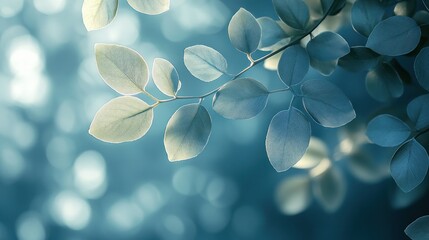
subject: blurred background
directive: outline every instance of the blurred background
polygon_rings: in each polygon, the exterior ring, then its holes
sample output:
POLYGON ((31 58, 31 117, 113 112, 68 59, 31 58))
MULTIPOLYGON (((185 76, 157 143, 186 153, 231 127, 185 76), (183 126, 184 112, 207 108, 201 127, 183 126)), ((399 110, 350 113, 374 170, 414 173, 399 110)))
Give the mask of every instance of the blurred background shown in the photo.
MULTIPOLYGON (((248 64, 246 58, 229 44, 227 27, 230 17, 242 6, 258 17, 276 17, 270 1, 252 0, 172 0, 171 10, 161 15, 149 16, 135 11, 121 0, 116 19, 106 28, 92 32, 85 31, 81 14, 82 1, 66 0, 0 0, 0 239, 38 240, 51 239, 79 240, 88 239, 396 239, 407 239, 402 230, 418 217, 429 214, 427 182, 408 194, 401 192, 389 175, 389 162, 394 149, 379 148, 368 143, 364 133, 366 124, 374 115, 387 111, 404 116, 406 103, 421 92, 411 85, 406 86, 405 95, 397 101, 380 106, 365 91, 365 72, 351 73, 339 68, 328 78, 341 87, 353 102, 358 118, 349 125, 339 129, 326 129, 313 123, 313 139, 305 157, 295 168, 280 174, 271 167, 265 152, 265 135, 272 115, 288 107, 290 97, 286 93, 273 95, 263 113, 250 120, 235 121, 223 119, 209 108, 213 123, 212 135, 204 152, 195 159, 171 164, 167 159, 163 144, 164 127, 174 111, 189 100, 165 104, 156 109, 154 123, 148 134, 138 141, 115 145, 98 141, 88 134, 89 125, 97 110, 105 103, 118 95, 104 83, 97 71, 93 50, 94 43, 117 43, 133 48, 143 55, 150 67, 155 57, 166 58, 176 66, 182 81, 181 95, 204 93, 226 82, 227 78, 206 84, 192 77, 183 64, 183 49, 194 44, 205 44, 218 50, 228 59, 230 72, 237 73, 248 64)), ((282 88, 282 84, 275 72, 258 65, 246 74, 260 81, 270 89, 282 88)), ((331 21, 352 46, 365 44, 365 40, 353 31, 347 19, 340 16, 331 21)), ((399 60, 404 69, 411 69, 410 60, 404 57, 399 60)), ((327 78, 312 70, 306 78, 327 78)), ((147 89, 163 99, 152 82, 147 89)), ((210 106, 208 98, 203 104, 210 106)))

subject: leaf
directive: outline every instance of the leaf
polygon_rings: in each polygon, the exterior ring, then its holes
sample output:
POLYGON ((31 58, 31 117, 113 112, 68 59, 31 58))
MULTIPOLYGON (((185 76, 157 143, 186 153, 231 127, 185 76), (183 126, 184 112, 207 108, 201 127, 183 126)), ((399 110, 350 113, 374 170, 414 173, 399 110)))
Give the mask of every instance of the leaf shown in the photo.
POLYGON ((423 0, 423 3, 427 10, 428 9, 429 11, 429 0, 423 0))
POLYGON ((165 94, 169 96, 175 96, 177 92, 181 86, 181 81, 179 80, 179 76, 176 70, 172 64, 168 61, 164 59, 160 58, 156 58, 154 61, 152 71, 152 76, 155 84, 160 91, 165 94))
POLYGON ((283 30, 277 22, 272 19, 268 17, 263 17, 256 19, 259 24, 261 28, 261 39, 260 43, 258 47, 259 49, 264 50, 274 45, 280 41, 289 37, 283 30))
POLYGON ((403 209, 408 207, 412 205, 426 195, 426 192, 428 188, 428 184, 425 181, 417 187, 411 191, 406 193, 401 190, 400 188, 395 185, 395 189, 393 191, 391 198, 391 204, 394 209, 403 209))
POLYGON ((395 5, 394 10, 395 15, 402 16, 411 16, 415 13, 416 7, 416 0, 407 0, 409 1, 405 1, 399 2, 395 5))
POLYGON ((352 47, 347 55, 339 59, 338 65, 351 72, 357 71, 366 70, 373 68, 376 65, 379 60, 379 55, 368 48, 360 46, 356 47, 352 47))
POLYGON ((336 211, 344 200, 346 193, 346 188, 345 181, 343 174, 336 168, 331 166, 325 171, 319 175, 315 177, 313 184, 313 192, 315 197, 327 212, 332 212, 336 211))
POLYGON ((321 0, 322 8, 323 13, 327 13, 333 3, 335 5, 331 7, 333 8, 332 9, 329 14, 330 15, 332 16, 338 14, 345 6, 347 2, 347 0, 321 0))
POLYGON ((376 100, 381 102, 385 102, 390 100, 393 98, 398 98, 403 94, 404 88, 403 84, 398 74, 394 68, 388 64, 382 63, 375 68, 368 72, 366 76, 366 88, 370 96, 376 100))
POLYGON ((390 162, 392 154, 387 150, 375 144, 366 143, 362 145, 357 149, 353 151, 348 155, 347 162, 350 172, 357 178, 361 181, 368 183, 375 183, 380 181, 390 175, 390 162))
POLYGON ((415 49, 420 41, 421 33, 420 28, 415 21, 411 18, 403 16, 393 16, 377 24, 369 36, 366 46, 376 52, 382 55, 391 56, 398 56, 406 54, 410 52, 415 49))
POLYGON ((154 15, 160 14, 169 10, 170 6, 170 0, 127 0, 130 6, 137 11, 145 14, 154 15))
POLYGON ((308 7, 304 1, 300 0, 273 0, 273 4, 276 12, 282 21, 292 28, 303 30, 306 28, 310 19, 309 11, 308 7))
POLYGON ((133 50, 124 46, 109 44, 95 44, 95 53, 98 70, 104 80, 109 86, 120 94, 129 95, 135 94, 143 92, 148 82, 149 76, 149 72, 148 67, 143 57, 133 50))
POLYGON ((288 86, 299 84, 303 80, 309 69, 310 64, 310 60, 308 55, 305 49, 298 45, 294 45, 286 49, 283 53, 279 62, 278 67, 278 74, 281 80, 288 86))
POLYGON ((133 141, 143 137, 149 129, 153 120, 153 110, 151 106, 136 97, 127 96, 123 96, 114 99, 105 104, 96 114, 90 126, 89 133, 96 138, 106 142, 117 143, 133 141))
POLYGON ((261 28, 254 16, 246 10, 241 8, 237 12, 232 18, 229 24, 228 28, 228 32, 230 40, 233 46, 240 51, 248 54, 252 53, 257 50, 258 46, 259 46, 262 34, 261 32, 261 28))
POLYGON ((421 130, 427 127, 429 127, 429 94, 428 94, 417 97, 408 104, 407 109, 407 113, 411 121, 415 124, 415 128, 418 130, 421 130))
POLYGON ((306 110, 317 123, 325 127, 333 128, 342 126, 353 120, 357 116, 350 101, 338 87, 327 81, 323 80, 311 80, 303 83, 301 87, 303 95, 302 101, 306 110))
POLYGON ((319 164, 323 159, 327 159, 328 157, 328 150, 326 144, 322 141, 317 138, 311 136, 310 140, 309 145, 305 153, 301 159, 293 166, 293 168, 302 169, 309 169, 313 168, 319 164))
POLYGON ((415 73, 418 81, 421 86, 428 91, 429 91, 429 67, 428 69, 429 63, 429 47, 427 47, 422 49, 416 57, 415 59, 414 66, 415 73))
POLYGON ((374 28, 383 18, 384 13, 384 9, 381 3, 377 1, 371 0, 357 0, 353 5, 351 11, 351 17, 352 25, 355 31, 366 37, 368 37, 371 33, 374 28))
POLYGON ((82 13, 83 21, 85 26, 88 31, 96 30, 104 27, 107 25, 115 18, 118 6, 118 0, 84 0, 82 8, 82 13))
POLYGON ((332 74, 335 70, 337 66, 338 62, 338 60, 328 61, 320 61, 316 59, 310 57, 310 65, 320 73, 325 76, 328 76, 332 74))
POLYGON ((195 157, 201 153, 207 144, 211 130, 211 119, 209 114, 203 106, 199 104, 188 104, 178 109, 169 120, 166 129, 164 139, 164 143, 168 158, 171 162, 189 159, 195 157))
POLYGON ((333 61, 338 59, 344 56, 350 52, 349 46, 346 40, 338 34, 333 32, 323 32, 312 39, 308 42, 307 47, 307 51, 311 58, 321 61, 333 61))
POLYGON ((408 192, 412 190, 422 183, 426 175, 429 165, 429 158, 427 153, 423 146, 413 138, 399 148, 394 155, 392 159, 390 167, 392 176, 397 184, 403 192, 408 192))
POLYGON ((298 176, 293 176, 286 179, 277 187, 276 194, 276 202, 282 213, 289 215, 295 215, 300 213, 306 209, 310 204, 312 199, 311 188, 311 182, 309 177, 305 175, 296 175, 298 176))
POLYGON ((414 221, 409 225, 407 227, 404 232, 405 232, 407 236, 413 240, 422 240, 429 239, 429 227, 428 229, 429 223, 429 215, 427 215, 419 218, 414 221))
POLYGON ((249 78, 242 78, 227 83, 219 89, 213 99, 213 109, 222 116, 229 119, 246 119, 254 117, 262 111, 266 106, 269 93, 265 86, 253 79, 249 78))
POLYGON ((304 115, 297 109, 292 107, 288 110, 281 111, 274 116, 270 123, 266 138, 266 149, 269 160, 271 164, 277 172, 286 171, 297 163, 303 156, 309 144, 311 133, 311 129, 310 124, 304 115))
POLYGON ((369 122, 367 129, 367 135, 370 140, 374 143, 381 146, 386 147, 393 147, 397 146, 401 144, 406 140, 407 140, 411 133, 411 129, 401 120, 391 115, 384 114, 376 117, 369 122))
POLYGON ((185 65, 192 75, 201 80, 207 82, 213 81, 223 75, 227 70, 227 62, 223 55, 214 49, 207 46, 201 45, 196 45, 186 48, 184 51, 184 61, 185 65))

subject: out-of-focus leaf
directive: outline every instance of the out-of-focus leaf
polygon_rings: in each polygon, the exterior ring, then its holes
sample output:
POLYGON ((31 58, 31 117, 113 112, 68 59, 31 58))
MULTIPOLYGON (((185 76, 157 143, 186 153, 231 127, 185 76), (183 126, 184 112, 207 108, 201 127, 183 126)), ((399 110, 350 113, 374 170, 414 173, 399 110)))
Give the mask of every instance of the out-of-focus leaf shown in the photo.
POLYGON ((425 195, 428 188, 428 183, 424 182, 411 191, 406 193, 401 190, 397 185, 394 185, 395 187, 391 196, 391 204, 394 209, 402 209, 410 206, 420 199, 425 195))
POLYGON ((103 79, 109 86, 120 94, 129 95, 140 93, 145 89, 149 79, 149 72, 148 67, 144 59, 140 54, 133 50, 124 46, 109 44, 95 44, 95 53, 98 70, 103 79))
POLYGON ((390 176, 389 167, 390 169, 390 162, 392 154, 388 150, 374 144, 367 143, 361 146, 355 151, 350 154, 347 162, 351 173, 360 180, 364 182, 371 183, 375 183, 389 176, 390 176))
POLYGON ((281 52, 269 58, 264 61, 264 68, 268 70, 275 71, 277 71, 278 66, 281 56, 283 53, 281 52))
POLYGON ((266 149, 269 160, 274 169, 279 172, 286 171, 297 163, 303 156, 309 144, 311 133, 311 129, 310 124, 305 116, 297 109, 292 107, 288 110, 281 111, 274 116, 269 126, 266 138, 266 149))
POLYGON ((223 55, 214 49, 207 46, 201 45, 196 45, 186 48, 184 51, 184 61, 185 65, 192 75, 201 80, 207 82, 213 81, 223 75, 227 70, 227 62, 223 55))
POLYGON ((328 151, 327 147, 324 142, 315 137, 311 137, 310 140, 309 145, 304 155, 293 167, 293 168, 302 169, 308 169, 312 168, 316 166, 324 159, 328 158, 328 151))
POLYGON ((427 215, 421 217, 417 219, 409 225, 407 227, 404 232, 405 232, 407 236, 411 238, 413 240, 424 240, 429 239, 429 227, 428 229, 429 223, 429 215, 427 215))
POLYGON ((400 16, 412 16, 416 9, 416 0, 406 0, 408 1, 403 1, 399 2, 395 5, 394 10, 395 15, 400 16))
POLYGON ((356 46, 358 47, 354 47, 350 48, 350 52, 345 56, 339 59, 338 65, 349 71, 356 71, 367 70, 372 68, 376 65, 378 61, 380 56, 376 53, 370 49, 362 46, 356 46))
POLYGON ((98 139, 106 142, 117 143, 132 141, 139 139, 147 133, 153 121, 153 109, 148 104, 137 98, 129 96, 122 96, 112 100, 103 106, 96 114, 90 126, 89 133, 98 139))
POLYGON ((331 75, 335 70, 337 66, 338 62, 338 60, 328 61, 320 61, 316 59, 312 58, 310 58, 310 66, 319 71, 322 75, 327 76, 331 75))
POLYGON ((228 32, 230 40, 233 46, 240 51, 249 54, 257 50, 258 46, 259 46, 262 34, 261 28, 258 22, 252 14, 246 10, 241 8, 237 12, 232 18, 229 24, 228 28, 228 32))
POLYGON ((390 168, 391 170, 391 174, 393 178, 402 191, 407 192, 412 190, 422 183, 426 175, 429 165, 429 158, 427 153, 424 147, 418 142, 414 139, 411 139, 397 150, 392 159, 390 168))
POLYGON ((152 71, 152 77, 157 88, 163 93, 169 96, 175 96, 177 92, 181 87, 181 83, 179 79, 179 76, 174 66, 167 60, 160 58, 156 58, 154 61, 152 71))
POLYGON ((414 66, 415 73, 418 81, 421 86, 429 92, 429 47, 427 47, 422 49, 418 55, 416 56, 414 66))
POLYGON ((304 1, 300 0, 273 0, 273 4, 276 11, 281 20, 288 25, 293 28, 302 30, 306 28, 310 19, 309 11, 308 7, 304 1))
POLYGON ((327 81, 323 80, 311 80, 303 83, 301 88, 303 96, 302 100, 304 106, 307 111, 316 122, 325 127, 333 128, 342 126, 353 120, 357 116, 350 101, 338 87, 327 81))
POLYGON ((426 9, 428 9, 429 11, 429 0, 423 0, 423 4, 425 5, 426 9))
POLYGON ((209 114, 203 106, 199 104, 190 104, 181 107, 175 112, 168 122, 165 133, 164 139, 164 143, 168 158, 171 162, 189 159, 195 157, 201 153, 207 144, 211 131, 211 119, 209 114))
POLYGON ((381 63, 375 68, 368 72, 366 76, 366 88, 370 96, 376 100, 381 102, 385 102, 390 100, 393 98, 398 98, 403 94, 404 88, 403 84, 397 72, 393 67, 386 63, 381 63))
POLYGON ((345 180, 343 174, 336 168, 332 166, 319 175, 314 178, 313 190, 315 198, 317 199, 324 209, 328 212, 333 212, 337 210, 340 206, 345 198, 346 190, 345 180))
POLYGON ((415 128, 418 130, 425 129, 423 128, 429 127, 429 94, 426 94, 421 96, 417 97, 408 104, 407 109, 407 113, 411 121, 415 124, 415 128))
POLYGON ((312 39, 307 45, 307 51, 311 58, 321 61, 333 61, 338 59, 344 56, 350 52, 349 46, 346 40, 338 34, 333 32, 323 32, 312 39))
POLYGON ((384 9, 382 5, 379 1, 367 0, 357 0, 353 5, 351 12, 351 19, 353 28, 359 33, 366 37, 368 37, 376 25, 382 20, 384 13, 384 9))
POLYGON ((370 140, 374 143, 381 146, 386 147, 392 147, 397 146, 401 144, 406 140, 407 140, 411 133, 411 128, 401 120, 396 117, 386 114, 377 116, 368 123, 367 131, 367 135, 370 140))
POLYGON ((410 52, 416 48, 420 41, 421 33, 420 27, 417 24, 414 19, 408 17, 400 16, 393 16, 377 24, 369 36, 367 42, 365 46, 382 55, 391 56, 398 56, 406 54, 410 52))
POLYGON ((213 99, 213 109, 222 116, 229 119, 246 119, 254 117, 264 109, 266 105, 269 93, 265 86, 253 79, 249 78, 242 78, 229 82, 221 87, 215 95, 213 99))
POLYGON ((137 11, 145 14, 154 15, 160 14, 169 10, 170 6, 170 0, 127 0, 130 6, 136 10, 137 11))
POLYGON ((118 6, 118 0, 84 0, 82 8, 82 12, 83 20, 85 26, 88 31, 96 30, 104 27, 112 21, 116 15, 117 10, 118 6))
POLYGON ((289 215, 295 215, 300 213, 306 209, 310 204, 312 200, 311 187, 311 181, 309 177, 305 175, 297 175, 288 178, 281 182, 276 191, 276 202, 282 213, 289 215))
POLYGON ((310 64, 310 60, 308 55, 305 49, 298 45, 294 45, 294 46, 287 48, 283 53, 278 65, 278 74, 281 80, 288 86, 299 84, 303 80, 309 69, 310 64))
POLYGON ((280 41, 289 37, 276 21, 268 17, 263 17, 256 19, 259 24, 261 28, 261 40, 259 45, 258 48, 265 51, 268 48, 274 45, 280 41))

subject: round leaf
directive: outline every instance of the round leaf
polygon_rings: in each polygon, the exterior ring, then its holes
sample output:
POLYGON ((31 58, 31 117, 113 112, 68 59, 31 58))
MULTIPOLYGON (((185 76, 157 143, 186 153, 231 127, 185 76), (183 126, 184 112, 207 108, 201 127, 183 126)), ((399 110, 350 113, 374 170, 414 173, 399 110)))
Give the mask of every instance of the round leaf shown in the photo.
POLYGON ((414 66, 415 73, 418 81, 421 86, 429 92, 429 47, 427 47, 422 49, 418 55, 416 56, 414 66))
POLYGON ((372 68, 376 65, 378 61, 380 56, 379 55, 368 48, 360 46, 356 47, 352 47, 347 55, 339 59, 338 65, 349 71, 354 71, 367 70, 372 68))
POLYGON ((376 117, 369 122, 367 129, 367 135, 370 140, 374 143, 381 146, 386 147, 392 147, 397 146, 401 144, 406 140, 407 140, 411 133, 411 129, 401 120, 391 115, 384 114, 376 117))
POLYGON ((304 155, 293 167, 293 168, 302 169, 311 169, 318 165, 321 161, 328 158, 328 149, 325 143, 317 138, 311 136, 310 140, 309 145, 304 155))
POLYGON ((302 99, 304 106, 307 111, 316 122, 325 127, 333 128, 342 126, 353 120, 357 116, 350 101, 338 87, 327 81, 323 80, 311 80, 303 83, 302 88, 303 97, 302 99))
POLYGON ((185 65, 192 75, 201 80, 207 82, 213 81, 223 75, 227 70, 227 62, 223 55, 214 49, 203 45, 197 45, 186 48, 184 51, 184 61, 185 65))
POLYGON ((409 117, 414 124, 416 129, 419 130, 423 129, 429 126, 429 94, 428 94, 417 97, 408 104, 407 109, 407 113, 409 117))
POLYGON ((391 56, 398 56, 406 54, 410 52, 416 48, 420 40, 421 34, 420 28, 415 21, 411 18, 403 16, 393 16, 377 24, 369 36, 366 46, 376 52, 382 55, 391 56))
POLYGON ((300 0, 273 0, 273 4, 276 11, 281 20, 289 26, 293 28, 298 29, 304 30, 308 23, 310 18, 309 11, 308 7, 304 1, 300 0))
POLYGON ((351 12, 351 19, 353 28, 359 33, 366 37, 368 37, 372 31, 375 26, 382 20, 384 13, 384 9, 382 5, 379 1, 369 0, 357 0, 353 5, 351 12))
POLYGON ((266 149, 269 160, 274 169, 279 172, 286 171, 297 163, 302 157, 306 151, 307 147, 308 147, 311 135, 311 127, 306 117, 297 109, 292 107, 291 109, 282 111, 275 115, 271 121, 266 138, 266 149))
POLYGON ((429 215, 425 216, 424 216, 417 219, 409 225, 407 227, 404 232, 405 232, 407 236, 413 240, 422 240, 429 239, 429 227, 428 229, 429 223, 429 215))
POLYGON ((142 56, 132 49, 122 46, 110 44, 95 44, 95 53, 98 70, 103 79, 111 88, 121 94, 129 95, 140 93, 144 90, 148 82, 149 74, 148 66, 142 56))
POLYGON ((344 199, 346 194, 346 189, 345 180, 343 175, 338 169, 333 167, 329 167, 328 169, 321 174, 315 177, 315 180, 313 186, 313 190, 315 198, 317 199, 324 209, 328 212, 333 212, 337 210, 340 206, 344 199))
POLYGON ((145 14, 154 15, 160 14, 169 10, 170 6, 170 0, 127 0, 130 6, 136 10, 137 11, 145 14))
POLYGON ((337 66, 338 62, 338 60, 328 61, 320 61, 316 59, 310 57, 310 66, 319 71, 322 75, 327 76, 331 75, 335 70, 337 66))
POLYGON ((293 176, 286 179, 277 187, 276 194, 276 201, 278 206, 283 213, 287 215, 295 215, 305 210, 310 204, 312 199, 311 188, 311 182, 309 177, 305 175, 299 175, 297 176, 293 176))
POLYGON ((257 19, 257 21, 259 24, 261 28, 261 39, 260 43, 258 47, 259 49, 263 50, 270 47, 274 45, 280 41, 289 37, 276 21, 268 17, 262 17, 257 19))
POLYGON ((308 55, 305 49, 298 45, 294 45, 286 49, 283 53, 278 65, 278 74, 282 81, 288 86, 299 84, 307 73, 309 69, 310 64, 310 60, 308 55))
POLYGON ((257 50, 258 46, 259 46, 262 34, 261 32, 261 28, 254 16, 246 10, 241 8, 237 12, 232 18, 229 24, 228 29, 228 34, 231 42, 234 47, 240 51, 249 54, 257 50))
POLYGON ((366 76, 366 88, 370 96, 376 100, 381 102, 385 102, 391 100, 392 98, 396 98, 400 97, 403 93, 404 89, 403 84, 397 72, 391 65, 385 63, 381 63, 375 68, 368 72, 366 76))
POLYGON ((112 100, 103 106, 96 114, 90 126, 89 133, 98 139, 106 142, 117 143, 132 141, 139 139, 147 133, 153 121, 153 109, 148 104, 137 98, 128 96, 122 96, 112 100))
POLYGON ((246 78, 242 78, 230 82, 221 87, 214 97, 213 100, 213 109, 222 116, 229 119, 246 119, 254 117, 264 109, 266 105, 269 93, 267 89, 260 83, 254 79, 246 78))
POLYGON ((408 192, 412 190, 422 183, 427 173, 429 165, 429 158, 427 153, 424 147, 418 142, 414 139, 411 139, 397 150, 392 159, 390 167, 392 176, 397 184, 403 192, 408 192))
POLYGON ((168 122, 164 137, 164 143, 168 158, 171 162, 189 159, 195 157, 201 153, 207 144, 211 130, 211 119, 209 114, 203 106, 199 104, 190 104, 181 107, 175 112, 168 122))
POLYGON ((307 47, 307 51, 311 58, 321 61, 332 61, 344 56, 350 52, 349 46, 346 40, 338 34, 333 32, 323 32, 308 42, 307 47))
POLYGON ((152 76, 155 84, 160 91, 165 94, 169 96, 175 96, 177 92, 181 87, 181 83, 177 72, 173 65, 168 61, 157 57, 154 61, 152 71, 152 76))
POLYGON ((96 30, 104 27, 112 21, 116 15, 118 6, 118 0, 84 0, 82 8, 82 13, 83 21, 85 26, 88 31, 96 30))

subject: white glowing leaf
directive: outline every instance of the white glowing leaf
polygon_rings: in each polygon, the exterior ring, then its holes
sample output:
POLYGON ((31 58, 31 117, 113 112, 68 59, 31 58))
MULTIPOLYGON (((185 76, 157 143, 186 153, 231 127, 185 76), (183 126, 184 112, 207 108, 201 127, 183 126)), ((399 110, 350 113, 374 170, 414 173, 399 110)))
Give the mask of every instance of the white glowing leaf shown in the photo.
POLYGON ((169 10, 170 6, 170 0, 127 0, 130 6, 135 9, 135 10, 145 14, 154 15, 160 14, 169 10))
POLYGON ((118 6, 118 0, 84 0, 82 8, 82 12, 83 20, 85 26, 88 31, 96 30, 104 27, 112 21, 116 15, 117 10, 118 6))

